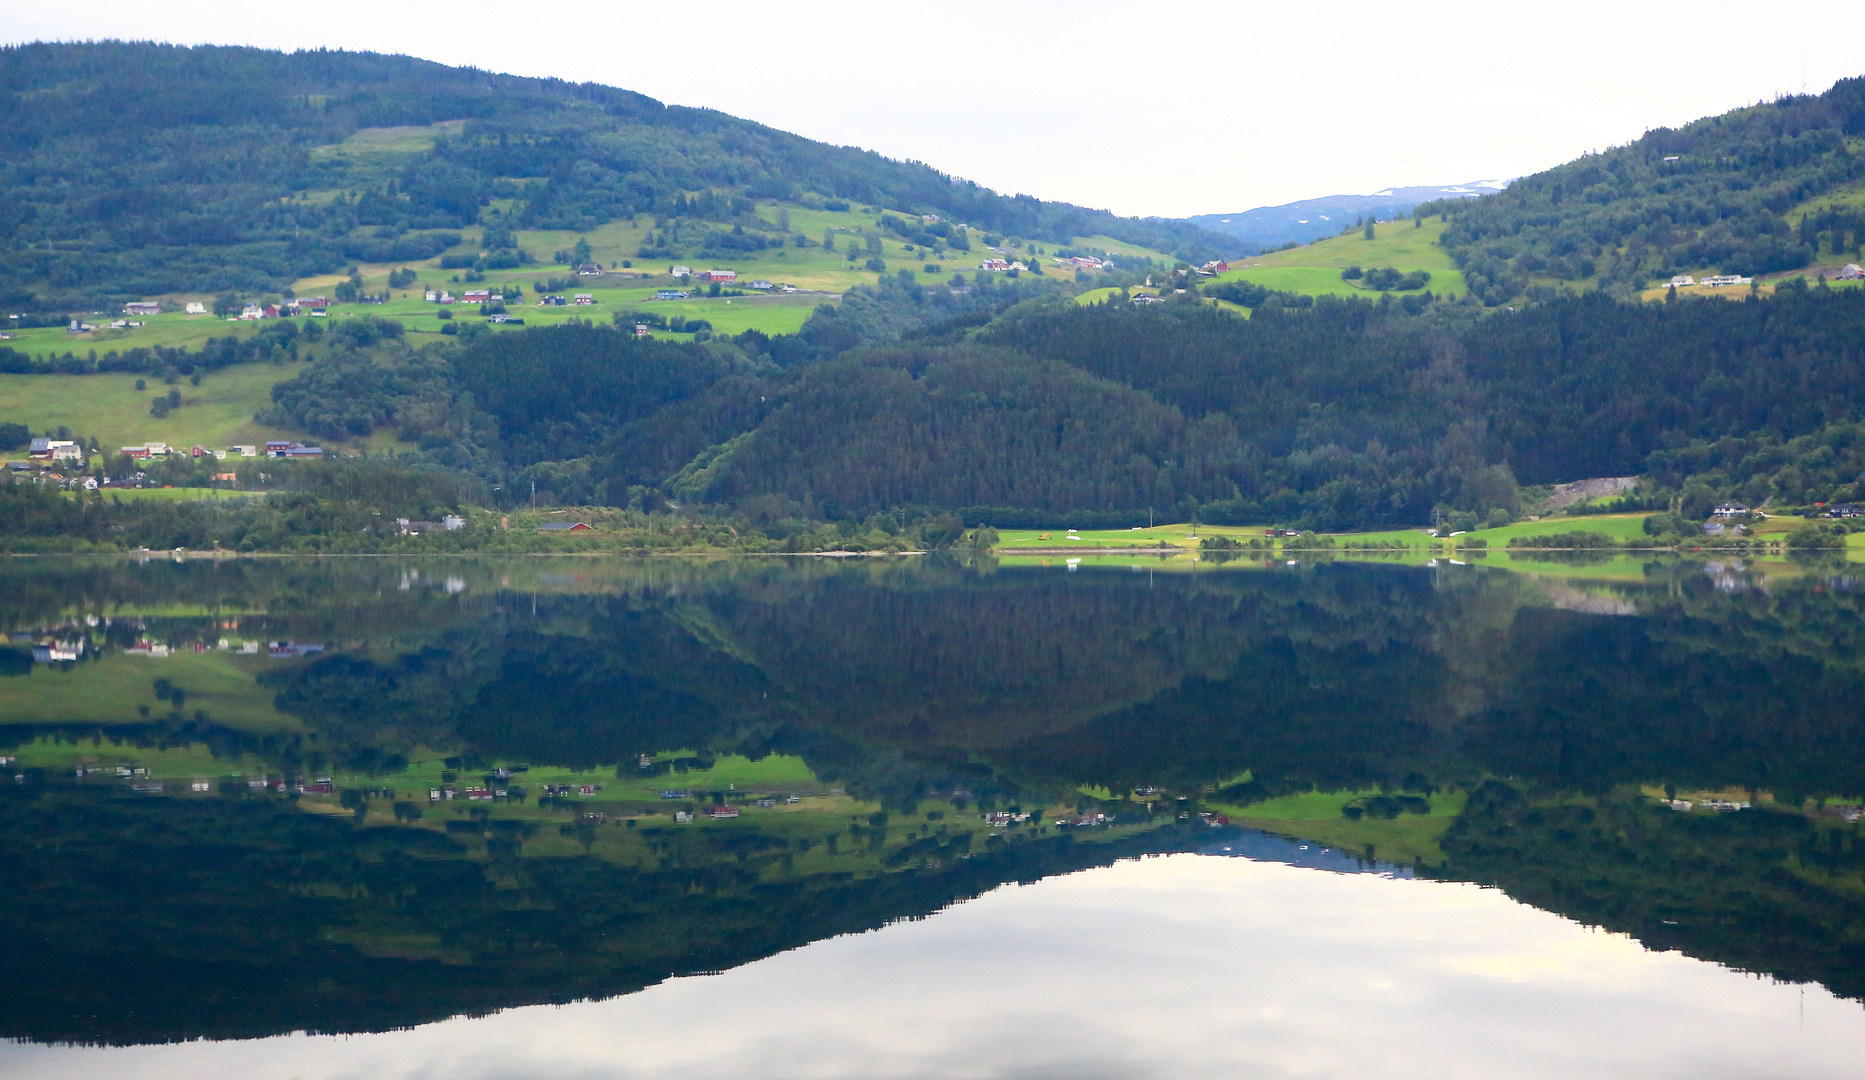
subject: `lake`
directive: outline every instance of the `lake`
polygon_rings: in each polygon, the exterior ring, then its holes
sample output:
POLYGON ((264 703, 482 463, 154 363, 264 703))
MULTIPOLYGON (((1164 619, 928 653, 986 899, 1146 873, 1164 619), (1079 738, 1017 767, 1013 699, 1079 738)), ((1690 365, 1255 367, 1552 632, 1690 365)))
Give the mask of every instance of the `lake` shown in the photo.
POLYGON ((10 560, 0 575, 0 852, 9 871, 0 898, 0 1071, 10 1077, 323 1076, 918 1077, 1854 1075, 1865 1036, 1865 590, 1844 564, 1667 562, 1423 567, 1351 561, 1193 564, 1115 557, 1052 564, 940 559, 10 560))

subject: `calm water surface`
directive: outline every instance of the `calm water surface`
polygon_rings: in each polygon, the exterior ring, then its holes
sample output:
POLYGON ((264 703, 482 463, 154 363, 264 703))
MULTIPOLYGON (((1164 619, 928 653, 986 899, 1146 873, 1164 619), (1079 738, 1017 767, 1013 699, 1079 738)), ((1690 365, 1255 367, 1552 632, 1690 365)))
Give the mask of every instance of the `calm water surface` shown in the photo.
POLYGON ((0 894, 0 1071, 9 1076, 1522 1076, 1858 1076, 1865 1038, 1864 599, 1841 567, 1552 566, 1541 576, 1470 567, 1226 565, 1191 574, 1130 565, 1019 567, 942 562, 40 562, 0 566, 0 838, 10 886, 0 894))

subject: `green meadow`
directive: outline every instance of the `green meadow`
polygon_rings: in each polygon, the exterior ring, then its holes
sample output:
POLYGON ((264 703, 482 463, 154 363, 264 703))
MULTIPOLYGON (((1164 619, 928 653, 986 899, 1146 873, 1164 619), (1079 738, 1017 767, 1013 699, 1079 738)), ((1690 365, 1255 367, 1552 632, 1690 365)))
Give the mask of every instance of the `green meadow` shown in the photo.
MULTIPOLYGON (((182 393, 182 406, 160 419, 150 413, 152 399, 170 389, 159 380, 145 378, 146 389, 136 390, 137 376, 128 374, 70 375, 0 374, 0 422, 24 423, 36 433, 64 425, 79 435, 98 438, 106 451, 154 440, 185 448, 197 444, 217 449, 236 444, 262 444, 265 440, 293 437, 293 433, 253 422, 255 412, 270 404, 271 385, 294 375, 293 367, 268 363, 237 365, 206 374, 198 387, 183 381, 174 386, 182 393)), ((23 459, 23 451, 11 456, 23 459)))
POLYGON ((1416 227, 1410 219, 1377 224, 1374 239, 1368 241, 1358 229, 1348 234, 1320 240, 1306 246, 1232 261, 1230 270, 1213 280, 1247 280, 1264 286, 1307 295, 1378 297, 1378 292, 1341 279, 1340 271, 1353 266, 1365 268, 1389 267, 1405 272, 1424 270, 1432 275, 1425 289, 1439 295, 1463 295, 1467 290, 1462 276, 1448 254, 1437 242, 1444 229, 1443 222, 1427 221, 1416 227))

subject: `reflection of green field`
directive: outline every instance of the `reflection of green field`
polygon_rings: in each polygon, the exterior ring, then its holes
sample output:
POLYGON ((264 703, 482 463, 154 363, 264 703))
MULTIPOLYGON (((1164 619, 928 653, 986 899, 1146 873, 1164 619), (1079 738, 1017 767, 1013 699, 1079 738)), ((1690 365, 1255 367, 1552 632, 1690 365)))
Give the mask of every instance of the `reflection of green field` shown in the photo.
POLYGON ((147 780, 184 781, 200 778, 214 780, 240 774, 265 772, 266 763, 246 759, 216 758, 206 745, 198 743, 160 748, 135 746, 105 738, 98 742, 87 740, 71 742, 43 736, 7 751, 25 767, 43 769, 57 775, 69 775, 78 764, 103 767, 107 774, 96 782, 106 783, 118 780, 113 767, 122 764, 147 769, 147 780))
POLYGON ((273 693, 256 685, 254 672, 271 661, 259 656, 237 659, 231 652, 211 651, 203 653, 180 652, 161 658, 113 653, 96 662, 35 666, 29 675, 0 679, 0 724, 125 724, 145 721, 137 706, 147 706, 153 719, 168 716, 171 703, 157 699, 152 686, 155 679, 166 679, 186 693, 181 713, 189 719, 202 710, 214 723, 252 731, 297 730, 297 722, 273 709, 273 693))
POLYGON ((1460 791, 1444 791, 1426 797, 1432 809, 1428 815, 1402 814, 1390 820, 1367 817, 1351 820, 1340 813, 1343 806, 1355 798, 1378 794, 1377 790, 1365 792, 1311 792, 1233 808, 1207 802, 1209 808, 1228 813, 1236 824, 1292 836, 1361 853, 1371 852, 1378 859, 1405 864, 1418 859, 1429 865, 1440 865, 1446 860, 1437 843, 1457 815, 1462 811, 1466 796, 1460 791))

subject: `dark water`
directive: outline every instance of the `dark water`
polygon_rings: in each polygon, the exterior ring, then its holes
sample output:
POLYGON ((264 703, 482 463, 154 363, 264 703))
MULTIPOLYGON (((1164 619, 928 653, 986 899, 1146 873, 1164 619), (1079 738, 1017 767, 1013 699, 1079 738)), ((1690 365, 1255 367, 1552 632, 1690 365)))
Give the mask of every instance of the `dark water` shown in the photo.
POLYGON ((1344 563, 1204 572, 971 566, 955 561, 36 562, 0 565, 0 860, 0 1067, 7 1075, 506 1076, 1853 1075, 1865 1030, 1865 665, 1861 593, 1841 569, 1658 565, 1619 580, 1344 563))

